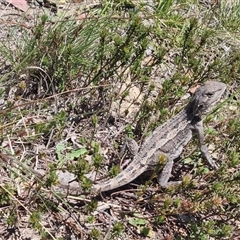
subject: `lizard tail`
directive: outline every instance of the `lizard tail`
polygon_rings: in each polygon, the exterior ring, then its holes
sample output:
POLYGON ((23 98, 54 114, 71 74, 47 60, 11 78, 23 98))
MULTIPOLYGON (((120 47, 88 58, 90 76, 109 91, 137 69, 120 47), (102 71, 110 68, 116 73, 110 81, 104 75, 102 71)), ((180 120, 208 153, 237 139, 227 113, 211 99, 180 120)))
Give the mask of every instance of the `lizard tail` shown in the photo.
POLYGON ((130 165, 119 174, 115 177, 104 182, 97 184, 93 185, 92 189, 91 191, 96 193, 108 191, 125 185, 131 182, 136 178, 146 171, 146 168, 144 168, 138 164, 133 165, 133 161, 130 165))

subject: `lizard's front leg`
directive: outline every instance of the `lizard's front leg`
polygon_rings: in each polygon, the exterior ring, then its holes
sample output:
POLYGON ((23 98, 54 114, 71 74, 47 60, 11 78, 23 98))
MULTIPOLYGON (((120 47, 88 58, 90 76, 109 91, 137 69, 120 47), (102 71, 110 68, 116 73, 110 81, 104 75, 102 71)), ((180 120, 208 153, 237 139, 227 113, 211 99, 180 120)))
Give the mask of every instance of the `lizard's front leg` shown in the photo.
POLYGON ((174 162, 174 159, 168 158, 166 163, 161 172, 158 176, 157 178, 158 182, 161 187, 167 187, 171 185, 178 184, 182 183, 180 182, 182 181, 173 181, 169 182, 169 178, 170 178, 174 162))
POLYGON ((208 161, 208 162, 211 166, 212 167, 216 169, 217 168, 218 168, 217 164, 215 162, 211 157, 207 147, 204 143, 204 136, 203 125, 202 121, 198 121, 200 122, 195 123, 193 126, 196 131, 198 138, 200 148, 203 158, 208 161))

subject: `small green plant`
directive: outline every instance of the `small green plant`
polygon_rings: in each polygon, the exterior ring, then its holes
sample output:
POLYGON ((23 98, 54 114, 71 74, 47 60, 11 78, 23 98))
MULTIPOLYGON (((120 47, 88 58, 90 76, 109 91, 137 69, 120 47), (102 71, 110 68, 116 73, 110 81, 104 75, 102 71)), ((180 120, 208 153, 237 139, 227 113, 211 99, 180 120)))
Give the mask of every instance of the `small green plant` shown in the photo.
POLYGON ((40 224, 41 220, 41 213, 37 211, 33 211, 31 215, 30 214, 30 218, 29 221, 36 230, 40 230, 42 229, 42 225, 40 224))
POLYGON ((121 172, 120 167, 117 165, 112 165, 112 166, 109 170, 109 175, 110 177, 114 177, 115 176, 121 172))
POLYGON ((90 239, 102 239, 102 235, 103 236, 100 230, 95 228, 92 230, 91 231, 89 234, 90 239))
POLYGON ((195 224, 191 224, 191 227, 192 233, 190 237, 196 239, 209 239, 209 237, 225 238, 231 236, 233 231, 233 228, 227 224, 223 224, 219 225, 215 222, 213 221, 205 221, 199 225, 195 224))
POLYGON ((124 233, 125 228, 123 224, 124 223, 117 222, 115 223, 114 224, 112 231, 112 235, 113 237, 120 236, 124 233))
POLYGON ((88 203, 85 207, 85 209, 88 213, 92 213, 95 209, 96 211, 97 205, 98 207, 98 202, 96 200, 92 200, 92 201, 88 203))

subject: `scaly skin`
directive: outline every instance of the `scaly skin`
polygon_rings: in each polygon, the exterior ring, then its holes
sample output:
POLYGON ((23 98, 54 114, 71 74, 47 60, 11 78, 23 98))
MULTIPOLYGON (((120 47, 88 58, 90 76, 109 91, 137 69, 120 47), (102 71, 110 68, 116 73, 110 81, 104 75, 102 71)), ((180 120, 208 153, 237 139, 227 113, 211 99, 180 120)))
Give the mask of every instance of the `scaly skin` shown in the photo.
MULTIPOLYGON (((180 156, 184 146, 189 142, 192 137, 192 133, 194 129, 197 131, 199 139, 199 143, 203 157, 208 161, 212 168, 217 168, 217 166, 211 157, 205 145, 204 144, 202 124, 202 117, 218 102, 225 91, 226 85, 220 82, 208 81, 197 89, 188 105, 180 112, 162 125, 156 128, 150 136, 146 138, 143 144, 128 167, 115 177, 104 182, 92 186, 92 191, 97 193, 112 190, 130 183, 144 172, 152 168, 157 165, 160 156, 164 155, 167 159, 166 163, 158 179, 160 185, 164 187, 168 185, 168 181, 170 177, 173 163, 173 160, 180 156)), ((77 191, 81 189, 77 187, 71 187, 71 184, 68 189, 77 191)))

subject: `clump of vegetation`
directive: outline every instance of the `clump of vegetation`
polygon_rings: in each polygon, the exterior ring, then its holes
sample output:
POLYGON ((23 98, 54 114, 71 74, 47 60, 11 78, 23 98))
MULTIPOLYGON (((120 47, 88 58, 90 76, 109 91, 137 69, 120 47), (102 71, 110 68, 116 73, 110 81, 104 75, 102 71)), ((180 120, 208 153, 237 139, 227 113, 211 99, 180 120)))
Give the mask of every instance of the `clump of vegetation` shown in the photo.
POLYGON ((239 217, 239 150, 240 146, 239 85, 240 64, 239 51, 239 4, 201 4, 195 1, 159 1, 153 5, 149 2, 135 3, 123 1, 104 2, 99 6, 69 19, 66 11, 62 16, 54 17, 50 14, 38 15, 33 22, 27 23, 24 17, 21 23, 13 21, 9 33, 0 43, 1 89, 0 87, 1 171, 4 175, 0 190, 1 221, 1 229, 18 229, 21 233, 21 226, 36 231, 38 236, 44 239, 67 238, 74 235, 76 239, 114 239, 118 237, 160 239, 162 235, 177 239, 221 239, 233 237, 240 230, 237 221, 239 217), (184 177, 181 185, 161 190, 154 176, 149 178, 139 179, 132 185, 126 186, 125 190, 94 196, 88 192, 95 181, 118 174, 128 157, 122 153, 125 137, 129 136, 142 141, 154 128, 173 116, 185 103, 185 94, 190 87, 210 79, 226 82, 231 91, 225 102, 221 103, 218 111, 209 115, 206 119, 207 144, 221 167, 217 170, 212 172, 203 161, 194 141, 188 146, 173 168, 173 180, 184 177), (76 178, 83 191, 75 195, 59 187, 59 172, 70 181, 76 178), (15 38, 15 32, 19 32, 19 38, 15 38))

